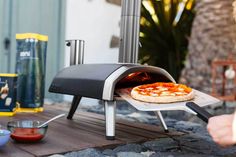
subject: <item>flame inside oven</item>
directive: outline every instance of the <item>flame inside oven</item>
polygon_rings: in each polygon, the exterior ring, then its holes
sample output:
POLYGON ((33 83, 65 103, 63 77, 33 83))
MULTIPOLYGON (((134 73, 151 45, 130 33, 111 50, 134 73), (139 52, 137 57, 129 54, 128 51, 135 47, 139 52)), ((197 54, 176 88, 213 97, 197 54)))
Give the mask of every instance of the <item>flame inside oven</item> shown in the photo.
POLYGON ((150 75, 148 73, 144 72, 133 72, 135 73, 131 73, 126 76, 120 80, 117 84, 117 88, 131 87, 134 86, 146 83, 150 83, 152 79, 150 75))
POLYGON ((125 77, 124 80, 128 81, 143 82, 147 80, 150 80, 151 79, 149 75, 145 72, 134 72, 136 73, 132 73, 125 77))
POLYGON ((160 82, 170 82, 170 80, 166 77, 165 76, 158 73, 142 72, 134 72, 129 74, 123 78, 116 84, 116 88, 124 88, 133 87, 139 85, 151 83, 160 82))

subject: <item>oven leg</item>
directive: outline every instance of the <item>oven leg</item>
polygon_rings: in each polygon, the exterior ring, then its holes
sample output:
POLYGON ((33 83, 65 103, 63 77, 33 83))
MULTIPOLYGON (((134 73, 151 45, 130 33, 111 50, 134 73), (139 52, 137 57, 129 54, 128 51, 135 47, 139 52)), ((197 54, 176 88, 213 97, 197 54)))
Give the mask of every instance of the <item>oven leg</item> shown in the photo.
POLYGON ((168 128, 166 124, 162 115, 161 111, 156 111, 155 113, 157 117, 159 117, 160 120, 165 132, 169 132, 168 128))
POLYGON ((67 117, 67 119, 72 119, 75 112, 79 104, 82 97, 80 96, 74 96, 73 99, 69 113, 67 117))
POLYGON ((114 140, 115 138, 115 113, 116 105, 116 101, 105 101, 105 113, 106 129, 106 139, 110 140, 114 140))

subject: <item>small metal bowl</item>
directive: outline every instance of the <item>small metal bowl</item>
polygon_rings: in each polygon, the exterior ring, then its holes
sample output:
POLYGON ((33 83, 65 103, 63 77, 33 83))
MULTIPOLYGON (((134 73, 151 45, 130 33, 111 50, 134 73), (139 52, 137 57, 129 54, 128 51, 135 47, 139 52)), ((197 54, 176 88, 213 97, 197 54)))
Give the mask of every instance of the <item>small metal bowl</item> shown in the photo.
POLYGON ((11 138, 18 142, 37 142, 44 138, 45 135, 47 131, 48 125, 44 125, 43 127, 38 128, 39 125, 43 123, 39 121, 23 120, 21 121, 14 121, 8 122, 7 127, 11 132, 11 138))
POLYGON ((9 140, 11 132, 7 130, 0 129, 0 147, 4 146, 9 140))

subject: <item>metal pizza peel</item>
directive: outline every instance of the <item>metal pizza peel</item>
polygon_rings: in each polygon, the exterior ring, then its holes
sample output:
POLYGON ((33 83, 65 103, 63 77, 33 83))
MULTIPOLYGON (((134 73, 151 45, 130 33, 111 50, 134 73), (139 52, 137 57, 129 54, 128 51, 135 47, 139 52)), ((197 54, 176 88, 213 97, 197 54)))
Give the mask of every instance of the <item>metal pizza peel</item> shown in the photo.
POLYGON ((169 103, 151 103, 139 101, 132 98, 130 94, 132 88, 124 88, 122 89, 118 89, 115 91, 119 96, 130 104, 135 108, 138 110, 143 111, 163 111, 178 110, 182 110, 190 113, 196 115, 203 120, 203 121, 208 122, 208 119, 213 116, 201 107, 204 107, 210 105, 218 105, 223 102, 218 99, 214 97, 194 89, 193 90, 195 94, 195 95, 194 99, 188 101, 169 103))

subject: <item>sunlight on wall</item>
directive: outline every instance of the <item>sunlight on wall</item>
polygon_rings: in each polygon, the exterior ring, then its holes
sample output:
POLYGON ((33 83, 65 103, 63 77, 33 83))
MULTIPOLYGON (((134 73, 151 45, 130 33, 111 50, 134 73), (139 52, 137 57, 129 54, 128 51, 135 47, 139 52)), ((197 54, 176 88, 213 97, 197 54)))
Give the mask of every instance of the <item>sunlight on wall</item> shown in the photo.
MULTIPOLYGON (((85 54, 84 63, 113 63, 118 61, 118 48, 113 49, 109 48, 112 34, 113 35, 119 36, 120 32, 119 24, 121 13, 121 9, 119 6, 113 5, 104 1, 97 0, 91 1, 82 0, 84 1, 71 0, 67 0, 66 24, 66 39, 81 39, 85 40, 85 54)), ((65 59, 67 66, 69 62, 68 55, 65 59)), ((67 47, 65 52, 69 54, 69 50, 67 47)))

